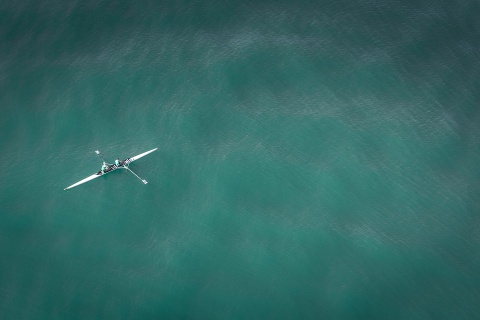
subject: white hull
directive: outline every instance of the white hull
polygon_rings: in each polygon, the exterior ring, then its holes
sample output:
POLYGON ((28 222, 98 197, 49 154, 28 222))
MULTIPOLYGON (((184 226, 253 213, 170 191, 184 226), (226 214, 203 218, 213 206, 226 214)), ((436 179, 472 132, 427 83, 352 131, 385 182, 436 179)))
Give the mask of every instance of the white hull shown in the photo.
POLYGON ((87 182, 96 178, 100 177, 102 175, 93 174, 95 175, 92 175, 72 185, 64 189, 65 190, 67 190, 79 185, 87 182))
POLYGON ((154 148, 156 149, 153 149, 138 155, 131 158, 130 158, 132 162, 141 158, 157 150, 159 148, 154 148))

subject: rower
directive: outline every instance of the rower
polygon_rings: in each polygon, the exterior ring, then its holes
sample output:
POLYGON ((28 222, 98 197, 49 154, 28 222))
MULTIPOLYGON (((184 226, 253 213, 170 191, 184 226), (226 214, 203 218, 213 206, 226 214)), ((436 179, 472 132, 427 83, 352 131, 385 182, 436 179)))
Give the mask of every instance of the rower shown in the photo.
POLYGON ((115 161, 115 164, 118 168, 120 165, 120 161, 118 157, 115 161))
POLYGON ((108 166, 105 164, 107 163, 103 163, 101 170, 103 174, 104 173, 106 172, 104 171, 108 169, 108 166))

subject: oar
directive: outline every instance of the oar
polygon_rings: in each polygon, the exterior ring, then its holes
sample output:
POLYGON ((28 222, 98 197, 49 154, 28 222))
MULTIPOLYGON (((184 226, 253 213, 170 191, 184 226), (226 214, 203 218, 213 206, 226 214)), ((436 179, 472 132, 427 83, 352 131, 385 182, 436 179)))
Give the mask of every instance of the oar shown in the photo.
POLYGON ((128 170, 133 174, 145 184, 149 183, 145 180, 141 178, 136 174, 129 168, 126 166, 123 167, 128 170))
POLYGON ((106 163, 102 156, 101 156, 99 151, 97 150, 94 152, 99 156, 103 163, 103 164, 107 164, 106 163))

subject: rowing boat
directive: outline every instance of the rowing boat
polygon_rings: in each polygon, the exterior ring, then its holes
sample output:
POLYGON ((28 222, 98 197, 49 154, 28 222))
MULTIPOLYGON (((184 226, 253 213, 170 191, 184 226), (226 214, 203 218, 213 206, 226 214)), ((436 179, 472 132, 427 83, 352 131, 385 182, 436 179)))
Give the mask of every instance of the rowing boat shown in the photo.
MULTIPOLYGON (((128 168, 129 164, 157 150, 157 148, 150 150, 140 154, 133 157, 128 158, 120 162, 118 166, 114 164, 108 164, 104 162, 107 166, 103 173, 101 170, 90 176, 89 176, 82 180, 64 189, 67 190, 97 178, 114 171, 121 168, 126 169, 131 172, 141 180, 146 185, 147 181, 140 178, 132 171, 128 168)), ((97 150, 96 152, 98 155, 99 153, 97 150)))

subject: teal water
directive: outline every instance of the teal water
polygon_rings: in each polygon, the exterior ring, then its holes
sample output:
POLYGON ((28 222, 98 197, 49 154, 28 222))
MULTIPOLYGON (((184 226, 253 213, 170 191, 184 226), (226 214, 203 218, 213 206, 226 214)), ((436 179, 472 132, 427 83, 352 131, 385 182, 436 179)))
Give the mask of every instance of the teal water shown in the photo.
POLYGON ((480 319, 480 170, 479 5, 476 1, 324 1, 276 2, 162 1, 119 2, 5 1, 0 4, 0 259, 0 319, 480 319), (100 169, 101 163, 93 151, 100 149, 108 160, 132 156, 156 147, 160 149, 130 167, 150 184, 144 185, 128 172, 116 172, 68 191, 62 189, 100 169))

